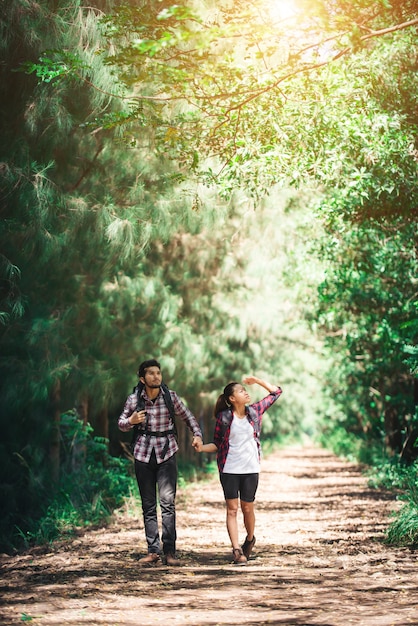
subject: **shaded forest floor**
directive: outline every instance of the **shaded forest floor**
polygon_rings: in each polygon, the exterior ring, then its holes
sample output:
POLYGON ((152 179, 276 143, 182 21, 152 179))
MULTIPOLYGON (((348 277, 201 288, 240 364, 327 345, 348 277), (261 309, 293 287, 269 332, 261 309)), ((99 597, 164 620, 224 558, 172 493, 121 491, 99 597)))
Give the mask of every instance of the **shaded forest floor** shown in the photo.
POLYGON ((119 513, 110 527, 86 533, 70 543, 35 549, 15 557, 1 557, 2 569, 0 623, 6 626, 28 621, 41 626, 83 625, 106 626, 173 624, 182 626, 249 625, 394 626, 418 624, 418 574, 416 554, 407 549, 389 547, 381 543, 392 512, 399 505, 391 495, 369 489, 357 466, 338 459, 327 451, 309 447, 293 447, 277 452, 263 461, 256 507, 256 547, 248 566, 238 567, 231 564, 231 554, 225 527, 224 503, 217 476, 207 483, 197 483, 180 490, 178 497, 178 552, 183 566, 169 569, 162 564, 149 568, 139 568, 136 560, 146 552, 140 511, 119 513))

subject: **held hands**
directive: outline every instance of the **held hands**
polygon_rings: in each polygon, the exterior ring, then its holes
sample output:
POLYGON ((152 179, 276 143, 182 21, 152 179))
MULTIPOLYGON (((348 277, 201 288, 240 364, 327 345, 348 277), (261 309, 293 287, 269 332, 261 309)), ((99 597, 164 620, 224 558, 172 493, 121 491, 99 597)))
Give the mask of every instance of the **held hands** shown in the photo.
POLYGON ((217 451, 217 446, 213 443, 203 444, 203 440, 199 437, 195 437, 193 440, 192 445, 194 448, 196 452, 203 452, 212 453, 217 451))
POLYGON ((200 436, 194 436, 192 442, 192 446, 195 450, 197 452, 201 452, 201 449, 203 445, 203 442, 200 436))
POLYGON ((135 425, 144 423, 146 420, 146 413, 145 409, 140 411, 134 411, 129 418, 129 422, 131 425, 135 425))
POLYGON ((217 447, 214 443, 210 443, 204 444, 203 443, 199 446, 194 449, 198 452, 213 453, 217 452, 218 448, 217 447))

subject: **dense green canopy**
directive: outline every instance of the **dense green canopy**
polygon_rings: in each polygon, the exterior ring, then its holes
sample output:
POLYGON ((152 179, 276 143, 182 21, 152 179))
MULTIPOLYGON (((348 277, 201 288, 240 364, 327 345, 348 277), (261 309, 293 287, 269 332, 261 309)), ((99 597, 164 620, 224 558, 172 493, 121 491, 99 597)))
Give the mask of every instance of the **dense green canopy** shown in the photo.
MULTIPOLYGON (((418 106, 416 35, 418 12, 414 2, 301 0, 286 4, 265 0, 173 4, 167 0, 130 3, 31 2, 4 0, 1 10, 1 70, 0 405, 3 426, 1 482, 4 529, 30 527, 30 518, 44 513, 63 474, 88 462, 72 423, 90 424, 116 457, 123 452, 115 424, 140 360, 153 355, 161 360, 166 380, 185 398, 211 438, 213 401, 227 382, 254 371, 279 383, 286 390, 279 405, 267 415, 264 433, 271 439, 308 433, 345 450, 348 445, 369 461, 371 450, 413 458, 417 429, 417 153, 418 106)), ((182 433, 182 455, 197 462, 182 433)))

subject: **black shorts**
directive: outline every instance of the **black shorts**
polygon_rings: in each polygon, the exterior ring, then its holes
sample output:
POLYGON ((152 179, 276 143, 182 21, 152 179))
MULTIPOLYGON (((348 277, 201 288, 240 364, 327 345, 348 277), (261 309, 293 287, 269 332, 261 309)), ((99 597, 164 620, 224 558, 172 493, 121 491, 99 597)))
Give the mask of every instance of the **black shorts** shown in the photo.
POLYGON ((223 488, 225 499, 237 499, 238 497, 245 502, 254 502, 256 492, 258 487, 259 475, 258 473, 244 474, 238 474, 220 473, 220 481, 223 488))

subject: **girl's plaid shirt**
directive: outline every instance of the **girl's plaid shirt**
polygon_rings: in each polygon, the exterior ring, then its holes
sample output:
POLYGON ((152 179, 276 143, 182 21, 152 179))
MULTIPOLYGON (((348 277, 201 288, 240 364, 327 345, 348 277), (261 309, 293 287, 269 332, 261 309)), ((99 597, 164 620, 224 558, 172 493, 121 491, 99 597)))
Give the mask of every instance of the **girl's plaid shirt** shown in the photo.
MULTIPOLYGON (((222 472, 225 464, 229 448, 229 436, 233 416, 232 409, 228 409, 219 413, 216 417, 216 421, 213 440, 218 449, 217 456, 218 471, 222 472)), ((262 418, 265 411, 279 398, 282 393, 282 389, 278 386, 278 390, 272 392, 267 396, 261 400, 246 407, 247 419, 253 427, 259 455, 261 450, 260 441, 260 437, 262 418)))

